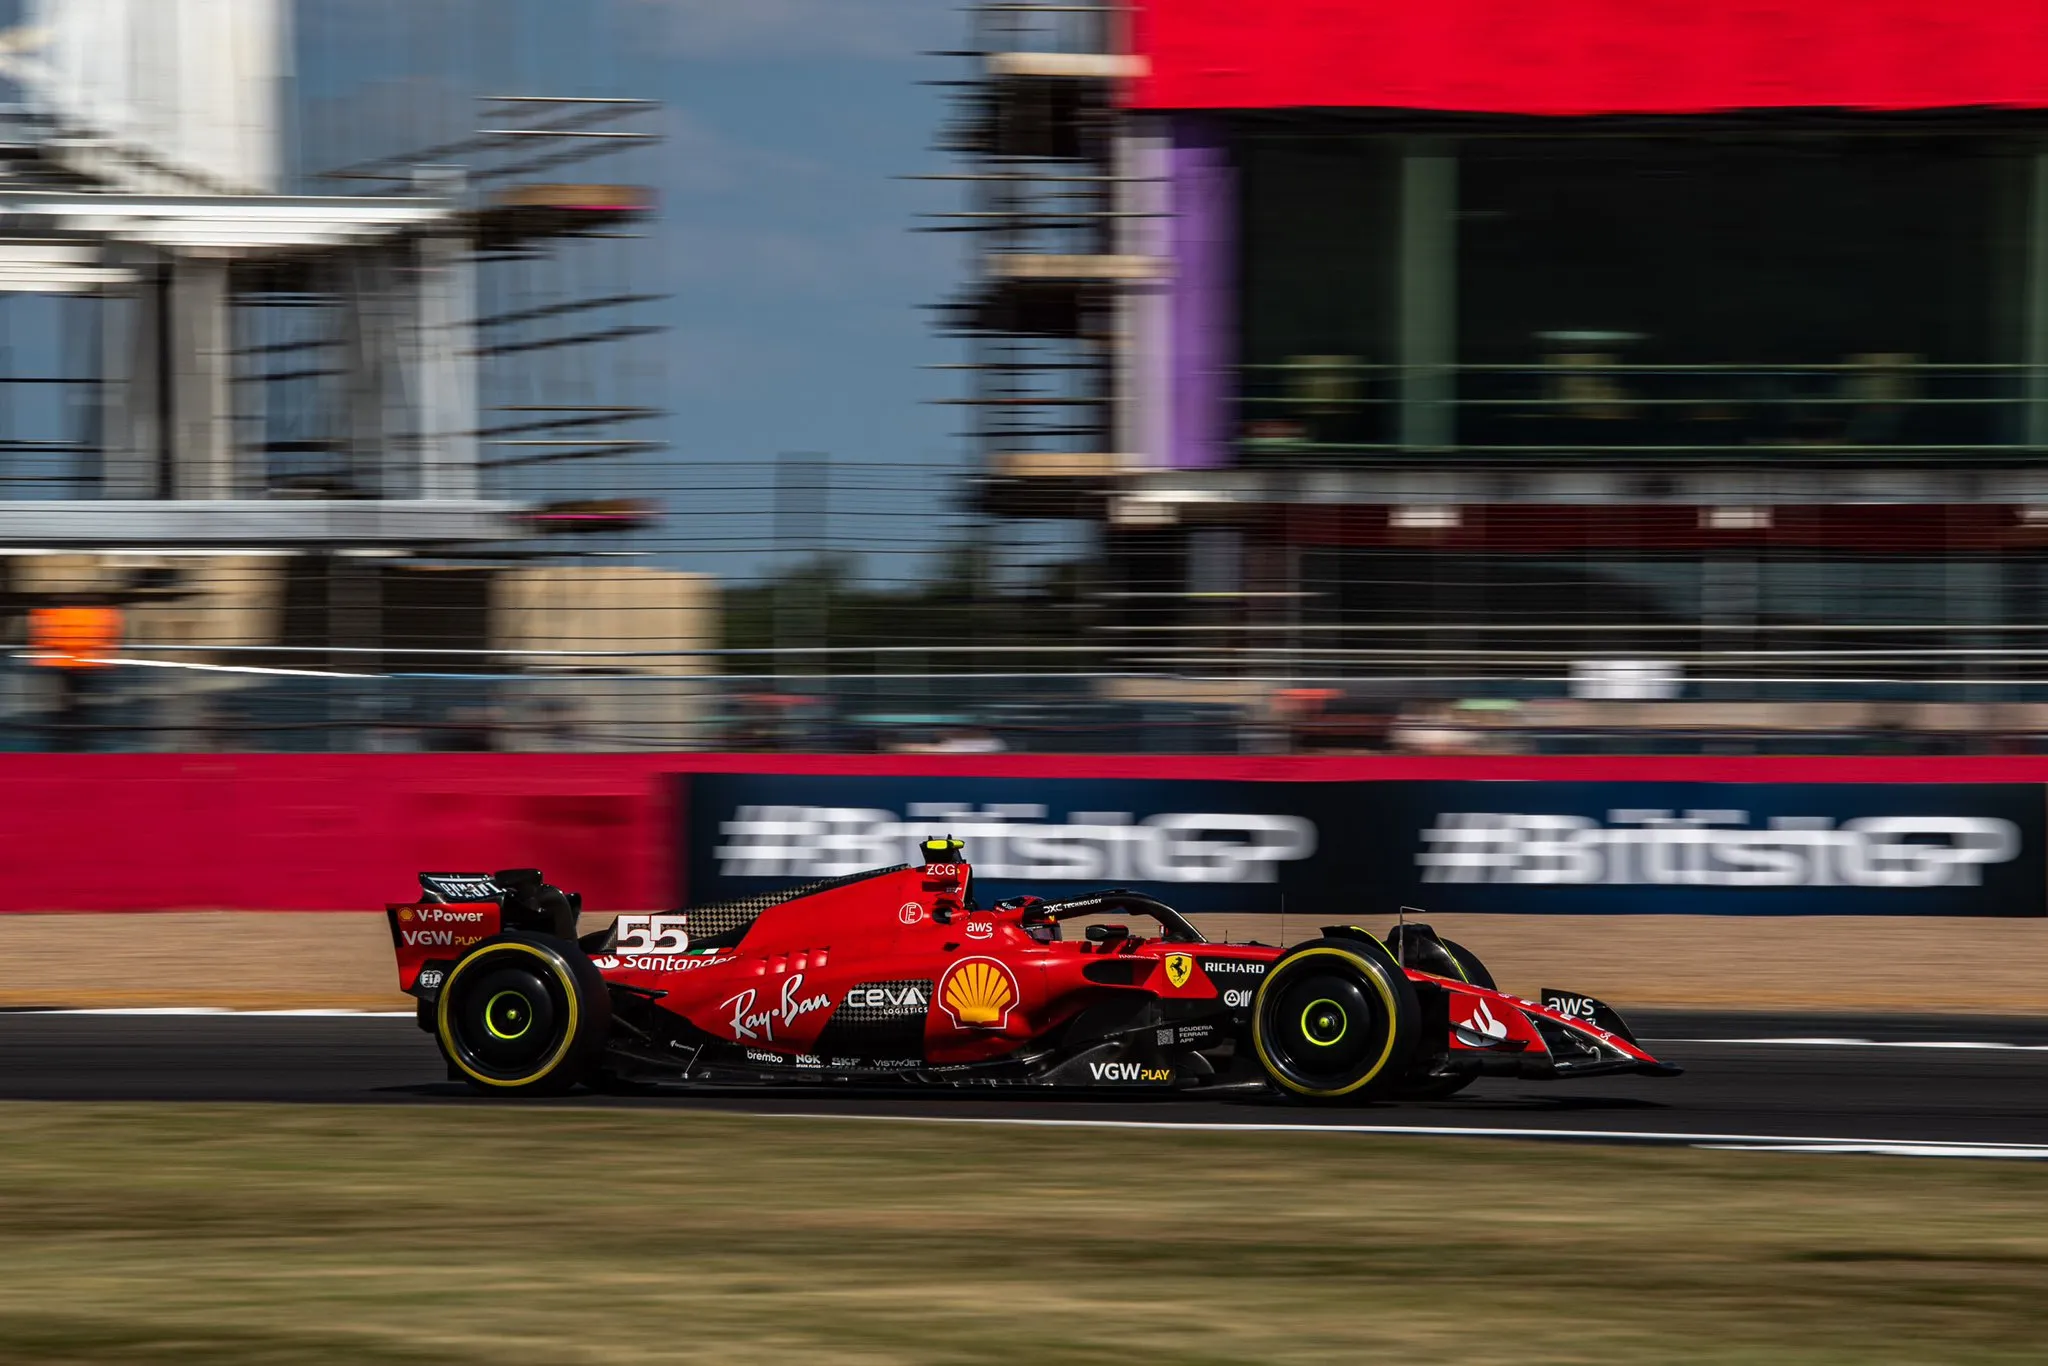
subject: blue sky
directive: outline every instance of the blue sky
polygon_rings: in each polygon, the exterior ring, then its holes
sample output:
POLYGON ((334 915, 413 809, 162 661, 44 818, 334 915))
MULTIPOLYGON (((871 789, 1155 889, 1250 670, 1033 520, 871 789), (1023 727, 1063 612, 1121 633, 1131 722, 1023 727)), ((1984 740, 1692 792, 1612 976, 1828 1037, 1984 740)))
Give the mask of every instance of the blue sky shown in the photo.
MULTIPOLYGON (((962 45, 966 18, 947 0, 353 0, 301 0, 299 164, 321 167, 467 132, 476 91, 644 95, 664 101, 664 146, 569 175, 652 180, 663 202, 655 240, 632 255, 630 288, 673 293, 660 318, 672 331, 647 351, 660 365, 641 387, 676 414, 667 434, 675 449, 645 479, 665 488, 673 513, 658 537, 663 559, 736 577, 760 569, 768 532, 772 462, 779 451, 824 451, 834 459, 834 543, 883 554, 868 569, 886 579, 916 570, 915 559, 899 553, 912 527, 874 514, 925 493, 926 479, 900 465, 957 466, 968 452, 951 434, 961 411, 927 402, 951 392, 954 379, 923 367, 959 358, 956 345, 933 335, 921 310, 957 286, 959 237, 912 232, 916 213, 949 204, 951 189, 902 178, 945 167, 931 145, 945 115, 944 92, 924 83, 957 75, 958 66, 923 54, 962 45)), ((587 466, 576 477, 606 480, 587 466)))

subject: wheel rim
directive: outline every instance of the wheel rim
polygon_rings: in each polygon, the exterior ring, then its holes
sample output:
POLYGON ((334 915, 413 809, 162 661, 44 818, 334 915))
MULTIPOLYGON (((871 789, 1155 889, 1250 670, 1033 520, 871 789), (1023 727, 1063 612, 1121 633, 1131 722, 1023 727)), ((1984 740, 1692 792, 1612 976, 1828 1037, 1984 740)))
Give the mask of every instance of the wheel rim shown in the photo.
POLYGON ((565 988, 548 960, 503 951, 460 965, 445 989, 442 1010, 444 1042, 458 1064, 473 1077, 489 1083, 515 1085, 544 1076, 563 1055, 576 1012, 565 988))
POLYGON ((520 990, 500 990, 486 1002, 483 1012, 483 1021, 492 1039, 513 1043, 529 1032, 536 1017, 526 994, 520 990))
POLYGON ((1375 1075, 1386 1059, 1393 1023, 1388 1006, 1376 984, 1346 960, 1306 960, 1277 974, 1262 990, 1257 1019, 1259 1051, 1279 1080, 1296 1090, 1317 1094, 1335 1094, 1354 1089, 1375 1075))
POLYGON ((1304 1010, 1299 1024, 1302 1036, 1312 1047, 1325 1048, 1337 1046, 1348 1032, 1349 1016, 1342 1003, 1326 998, 1320 998, 1311 1002, 1304 1010))

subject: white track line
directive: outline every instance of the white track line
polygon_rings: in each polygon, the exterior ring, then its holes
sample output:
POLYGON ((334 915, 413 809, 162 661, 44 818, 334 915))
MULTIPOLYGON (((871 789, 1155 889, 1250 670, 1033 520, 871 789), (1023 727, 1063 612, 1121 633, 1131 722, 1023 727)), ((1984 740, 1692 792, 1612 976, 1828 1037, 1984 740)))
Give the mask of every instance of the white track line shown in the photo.
POLYGON ((416 1018, 415 1011, 372 1011, 338 1008, 237 1010, 223 1007, 107 1007, 103 1008, 61 1008, 12 1010, 0 1013, 20 1015, 147 1016, 260 1017, 359 1018, 401 1018, 409 1020, 416 1018))
POLYGON ((1821 1143, 1817 1142, 1696 1144, 1691 1146, 1705 1150, 1768 1152, 1793 1152, 1828 1155, 1847 1155, 2024 1160, 2048 1160, 2048 1147, 2002 1147, 1966 1143, 1869 1141, 1850 1143, 1821 1143))
POLYGON ((2048 1146, 2033 1144, 1613 1130, 1444 1126, 1122 1120, 1083 1118, 1002 1117, 744 1112, 790 1119, 1063 1128, 1234 1133, 1341 1134, 1386 1137, 1432 1137, 1560 1140, 1681 1145, 1705 1149, 1929 1157, 1960 1157, 2048 1160, 2048 1146))
POLYGON ((2024 1052, 2048 1052, 2048 1044, 2021 1044, 1997 1041, 1955 1040, 1877 1040, 1858 1038, 1817 1036, 1813 1037, 1792 1036, 1788 1037, 1747 1037, 1650 1039, 1645 1042, 1655 1044, 1690 1044, 1787 1047, 1924 1049, 1929 1050, 2024 1052))

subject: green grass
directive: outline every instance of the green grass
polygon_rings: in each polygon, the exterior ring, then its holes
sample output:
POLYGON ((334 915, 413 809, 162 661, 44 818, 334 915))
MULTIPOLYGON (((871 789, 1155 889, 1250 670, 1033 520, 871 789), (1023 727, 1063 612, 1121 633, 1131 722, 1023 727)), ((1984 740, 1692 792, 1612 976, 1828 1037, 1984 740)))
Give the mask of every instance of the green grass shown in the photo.
POLYGON ((476 1105, 449 1108, 0 1105, 0 1359, 14 1366, 54 1363, 777 1363, 1460 1362, 1981 1362, 2042 1360, 2048 1341, 2048 1167, 1303 1135, 1001 1129, 476 1105))

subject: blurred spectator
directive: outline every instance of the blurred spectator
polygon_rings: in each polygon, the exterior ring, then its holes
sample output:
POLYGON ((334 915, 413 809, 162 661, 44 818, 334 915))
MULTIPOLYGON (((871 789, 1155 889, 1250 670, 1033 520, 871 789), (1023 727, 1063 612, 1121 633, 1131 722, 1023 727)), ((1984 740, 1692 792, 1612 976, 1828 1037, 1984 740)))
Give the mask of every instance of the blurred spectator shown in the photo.
POLYGON ((493 707, 480 705, 451 707, 444 721, 427 729, 425 749, 441 752, 492 752, 498 748, 497 742, 500 720, 493 707))
POLYGON ((893 752, 909 754, 945 754, 964 755, 1007 753, 1008 747, 1000 738, 985 730, 970 728, 955 728, 939 731, 930 738, 906 740, 890 747, 893 752))
POLYGON ((122 627, 122 609, 101 602, 82 600, 70 604, 32 607, 29 612, 30 660, 51 675, 57 693, 50 711, 50 747, 58 751, 75 751, 90 748, 87 722, 96 678, 110 666, 107 659, 118 651, 122 627))
POLYGON ((1874 352, 1851 355, 1842 386, 1844 398, 1850 401, 1845 432, 1846 444, 1860 446, 1897 444, 1904 440, 1908 410, 1917 398, 1915 376, 1920 357, 1909 353, 1874 352))

